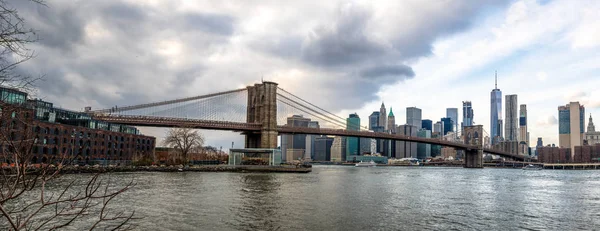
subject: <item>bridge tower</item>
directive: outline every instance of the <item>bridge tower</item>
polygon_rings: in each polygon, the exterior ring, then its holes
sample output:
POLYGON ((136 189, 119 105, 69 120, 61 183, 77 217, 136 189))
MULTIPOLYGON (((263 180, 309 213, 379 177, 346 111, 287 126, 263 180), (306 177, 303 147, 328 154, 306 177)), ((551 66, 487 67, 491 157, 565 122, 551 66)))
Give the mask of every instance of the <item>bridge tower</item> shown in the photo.
POLYGON ((277 140, 278 136, 277 127, 277 101, 276 99, 278 83, 264 81, 264 82, 247 87, 248 91, 247 114, 247 123, 260 123, 262 126, 260 132, 251 132, 245 133, 245 148, 262 148, 273 149, 277 148, 277 140))
POLYGON ((476 125, 474 126, 465 126, 463 135, 464 143, 468 145, 474 145, 478 148, 474 149, 469 149, 465 150, 464 163, 464 168, 483 168, 483 125, 476 125))

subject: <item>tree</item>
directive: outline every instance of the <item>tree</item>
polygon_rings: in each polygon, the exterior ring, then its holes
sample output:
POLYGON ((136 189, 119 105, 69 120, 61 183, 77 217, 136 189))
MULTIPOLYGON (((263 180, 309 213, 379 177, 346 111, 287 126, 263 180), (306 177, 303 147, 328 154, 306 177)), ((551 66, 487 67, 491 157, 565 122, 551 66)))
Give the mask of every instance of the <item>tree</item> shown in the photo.
POLYGON ((163 142, 165 146, 172 147, 182 155, 184 163, 187 164, 189 163, 189 154, 193 151, 199 150, 204 143, 204 137, 197 131, 193 129, 189 128, 173 128, 168 130, 167 134, 163 142))
MULTIPOLYGON (((0 230, 59 230, 71 226, 84 219, 89 229, 103 228, 116 230, 130 228, 129 222, 135 218, 134 213, 114 212, 108 205, 116 197, 131 188, 134 184, 130 181, 125 187, 118 187, 110 183, 109 179, 99 174, 94 175, 89 179, 79 178, 85 182, 81 187, 76 180, 70 181, 63 185, 55 181, 68 167, 77 156, 66 153, 58 153, 51 159, 42 164, 35 164, 35 156, 33 151, 40 143, 34 132, 34 112, 26 107, 26 99, 0 98, 0 230), (95 220, 87 218, 96 216, 95 220)), ((0 85, 12 87, 24 92, 38 79, 18 74, 15 69, 20 64, 34 57, 34 53, 26 48, 27 44, 37 41, 34 30, 26 28, 24 21, 16 9, 12 7, 4 0, 0 0, 0 85)), ((28 0, 35 4, 45 4, 40 0, 28 0)))
MULTIPOLYGON (((25 46, 38 40, 37 36, 34 30, 25 26, 25 22, 16 9, 8 4, 5 0, 0 0, 0 85, 10 86, 21 89, 28 89, 38 78, 34 78, 15 72, 15 68, 19 65, 31 59, 35 56, 33 51, 30 50, 25 46)), ((27 0, 36 4, 44 5, 43 0, 27 0)))

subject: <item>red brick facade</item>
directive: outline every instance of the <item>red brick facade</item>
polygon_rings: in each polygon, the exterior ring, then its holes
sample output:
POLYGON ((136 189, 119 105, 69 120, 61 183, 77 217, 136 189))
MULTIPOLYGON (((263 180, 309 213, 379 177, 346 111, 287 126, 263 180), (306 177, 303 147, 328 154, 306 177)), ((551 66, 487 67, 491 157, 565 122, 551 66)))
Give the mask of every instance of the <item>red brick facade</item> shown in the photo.
MULTIPOLYGON (((153 157, 155 142, 155 138, 147 136, 116 132, 62 124, 39 121, 33 119, 33 110, 27 109, 19 109, 14 115, 11 110, 6 107, 0 116, 0 125, 3 136, 10 137, 9 139, 35 139, 35 144, 32 150, 33 155, 32 163, 52 163, 58 160, 60 154, 75 154, 75 160, 80 164, 130 164, 136 157, 147 156, 153 157)), ((10 160, 0 160, 4 162, 10 162, 10 160)), ((0 150, 2 152, 5 145, 0 150)))

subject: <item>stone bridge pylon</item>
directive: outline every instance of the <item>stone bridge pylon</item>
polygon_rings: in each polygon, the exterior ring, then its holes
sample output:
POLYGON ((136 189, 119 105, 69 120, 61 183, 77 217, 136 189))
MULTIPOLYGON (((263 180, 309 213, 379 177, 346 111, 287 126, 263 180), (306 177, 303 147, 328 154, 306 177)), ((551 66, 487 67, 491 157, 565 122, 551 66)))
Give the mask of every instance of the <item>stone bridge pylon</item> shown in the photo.
POLYGON ((483 125, 476 125, 474 126, 464 126, 464 143, 468 145, 474 145, 478 148, 472 149, 466 149, 464 159, 464 168, 483 168, 483 125))
POLYGON ((260 148, 273 149, 277 148, 278 141, 277 120, 277 92, 278 84, 274 82, 264 82, 247 87, 248 92, 247 113, 247 123, 257 123, 261 124, 261 132, 245 132, 245 148, 260 148))

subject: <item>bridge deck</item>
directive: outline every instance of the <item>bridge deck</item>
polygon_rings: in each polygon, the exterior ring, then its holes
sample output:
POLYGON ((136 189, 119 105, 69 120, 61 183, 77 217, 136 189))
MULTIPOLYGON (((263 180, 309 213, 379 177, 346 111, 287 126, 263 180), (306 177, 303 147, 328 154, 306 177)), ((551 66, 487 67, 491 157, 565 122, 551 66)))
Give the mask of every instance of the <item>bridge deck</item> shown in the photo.
MULTIPOLYGON (((100 120, 113 123, 136 126, 171 127, 186 127, 199 129, 222 130, 249 132, 260 132, 262 125, 255 123, 249 123, 218 121, 164 117, 142 116, 106 115, 93 115, 94 119, 100 120)), ((383 139, 413 142, 429 144, 455 148, 461 150, 475 150, 479 148, 474 145, 470 145, 442 140, 429 138, 407 136, 403 135, 366 131, 354 131, 342 129, 312 128, 304 127, 277 126, 277 131, 281 134, 299 134, 322 135, 383 139)), ((524 156, 514 154, 491 149, 483 149, 484 153, 492 154, 519 160, 524 160, 524 156)))

